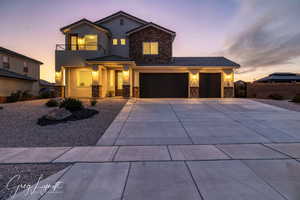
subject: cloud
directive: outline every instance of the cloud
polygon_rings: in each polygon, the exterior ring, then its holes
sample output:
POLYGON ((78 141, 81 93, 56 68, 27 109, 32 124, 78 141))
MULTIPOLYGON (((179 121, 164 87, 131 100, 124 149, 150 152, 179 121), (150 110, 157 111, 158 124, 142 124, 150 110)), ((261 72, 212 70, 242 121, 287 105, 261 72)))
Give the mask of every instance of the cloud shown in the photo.
POLYGON ((300 0, 267 0, 252 0, 250 1, 239 1, 241 4, 240 12, 237 16, 237 23, 232 28, 236 27, 237 33, 230 35, 227 40, 225 49, 223 54, 239 62, 242 66, 240 73, 244 73, 254 71, 258 68, 272 67, 285 65, 288 64, 293 64, 293 60, 300 57, 300 30, 299 26, 300 14, 300 0))

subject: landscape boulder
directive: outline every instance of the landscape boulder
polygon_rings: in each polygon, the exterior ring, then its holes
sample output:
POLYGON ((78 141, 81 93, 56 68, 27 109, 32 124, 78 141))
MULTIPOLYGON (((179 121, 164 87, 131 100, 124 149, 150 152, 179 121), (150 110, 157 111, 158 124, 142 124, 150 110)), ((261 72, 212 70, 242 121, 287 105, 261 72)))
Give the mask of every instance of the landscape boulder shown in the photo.
POLYGON ((55 109, 51 111, 46 115, 45 114, 45 119, 52 120, 56 121, 63 120, 71 116, 72 114, 72 113, 64 108, 58 108, 56 109, 55 109))

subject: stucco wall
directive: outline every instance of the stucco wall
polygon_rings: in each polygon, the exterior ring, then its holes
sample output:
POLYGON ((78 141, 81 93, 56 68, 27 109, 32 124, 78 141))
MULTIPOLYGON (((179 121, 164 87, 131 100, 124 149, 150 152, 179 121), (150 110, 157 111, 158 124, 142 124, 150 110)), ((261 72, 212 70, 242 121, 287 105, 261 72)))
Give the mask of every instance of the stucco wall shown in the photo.
POLYGON ((0 77, 0 96, 2 97, 6 97, 10 95, 10 94, 19 90, 22 91, 30 91, 30 93, 34 95, 38 95, 39 86, 38 81, 32 82, 33 81, 28 81, 17 79, 10 78, 0 77))
POLYGON ((110 50, 109 46, 110 44, 110 39, 107 33, 103 31, 101 31, 91 26, 86 24, 83 24, 79 26, 72 29, 65 35, 65 39, 66 49, 64 50, 56 50, 55 55, 55 61, 56 71, 60 70, 62 66, 85 66, 85 59, 99 57, 110 54, 110 50), (97 35, 98 37, 98 45, 102 46, 103 48, 104 49, 99 49, 96 51, 90 51, 82 50, 72 51, 67 49, 69 41, 69 35, 73 33, 76 33, 81 37, 85 35, 90 34, 97 35))
POLYGON ((281 95, 285 98, 293 98, 296 94, 300 94, 300 84, 298 83, 248 83, 247 86, 247 97, 250 98, 270 98, 268 97, 272 94, 277 94, 281 95))
POLYGON ((66 84, 67 88, 67 96, 76 97, 91 97, 92 95, 92 88, 90 87, 77 87, 77 76, 79 71, 88 71, 92 72, 92 69, 87 67, 83 68, 68 68, 67 73, 67 78, 66 76, 67 82, 66 84))
POLYGON ((111 54, 125 57, 129 57, 129 40, 126 36, 126 32, 142 25, 142 24, 139 23, 133 20, 127 18, 123 16, 119 16, 100 24, 102 26, 110 30, 112 35, 112 39, 114 38, 118 39, 119 45, 112 45, 112 41, 110 41, 111 53, 111 54), (120 39, 122 38, 126 39, 126 45, 120 45, 120 39), (124 23, 123 25, 120 25, 120 19, 123 19, 124 23))
MULTIPOLYGON (((31 77, 37 80, 40 78, 40 66, 39 64, 28 59, 18 57, 9 55, 8 54, 10 66, 8 70, 11 71, 21 74, 25 74, 30 77, 31 77), (28 69, 28 73, 24 73, 24 62, 28 63, 27 64, 28 69)), ((3 68, 3 59, 2 57, 7 54, 0 53, 0 68, 3 68)))

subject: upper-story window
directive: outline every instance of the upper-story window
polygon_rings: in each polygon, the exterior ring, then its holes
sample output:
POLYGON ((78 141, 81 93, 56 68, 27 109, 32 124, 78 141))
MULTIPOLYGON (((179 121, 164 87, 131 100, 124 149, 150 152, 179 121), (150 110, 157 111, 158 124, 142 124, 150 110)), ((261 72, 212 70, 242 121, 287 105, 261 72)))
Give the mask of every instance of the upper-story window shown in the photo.
POLYGON ((124 19, 120 19, 120 25, 123 26, 124 24, 124 19))
POLYGON ((126 45, 126 39, 120 39, 121 43, 121 45, 126 45))
POLYGON ((27 62, 24 61, 23 64, 23 71, 24 73, 28 73, 29 70, 28 69, 27 62))
POLYGON ((143 54, 146 55, 158 55, 158 42, 143 42, 143 54))
POLYGON ((118 45, 118 39, 114 38, 116 39, 113 39, 112 43, 113 41, 113 45, 118 45))
POLYGON ((10 68, 9 61, 9 57, 5 55, 2 57, 3 67, 4 68, 10 69, 8 68, 10 68))
POLYGON ((79 37, 78 34, 71 34, 70 37, 70 50, 97 50, 98 48, 98 39, 97 35, 91 34, 84 35, 83 37, 79 37))

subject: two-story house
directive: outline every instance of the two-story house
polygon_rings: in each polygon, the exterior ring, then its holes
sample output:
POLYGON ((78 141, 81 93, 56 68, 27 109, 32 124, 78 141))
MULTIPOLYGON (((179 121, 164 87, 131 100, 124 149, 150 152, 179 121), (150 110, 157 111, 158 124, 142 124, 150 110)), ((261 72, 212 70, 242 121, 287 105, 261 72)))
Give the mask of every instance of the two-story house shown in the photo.
POLYGON ((234 69, 240 65, 223 57, 172 57, 173 43, 176 36, 175 32, 159 25, 140 19, 122 11, 121 11, 94 22, 84 19, 61 28, 61 32, 65 35, 65 44, 60 44, 56 46, 56 88, 60 96, 73 97, 95 97, 116 96, 150 98, 179 97, 184 98, 189 97, 193 98, 202 97, 204 98, 233 97, 234 91, 233 83, 234 69))
POLYGON ((5 102, 6 97, 12 93, 18 91, 27 91, 34 95, 38 95, 39 89, 40 67, 43 63, 37 60, 7 49, 0 46, 0 102, 5 102))

